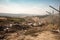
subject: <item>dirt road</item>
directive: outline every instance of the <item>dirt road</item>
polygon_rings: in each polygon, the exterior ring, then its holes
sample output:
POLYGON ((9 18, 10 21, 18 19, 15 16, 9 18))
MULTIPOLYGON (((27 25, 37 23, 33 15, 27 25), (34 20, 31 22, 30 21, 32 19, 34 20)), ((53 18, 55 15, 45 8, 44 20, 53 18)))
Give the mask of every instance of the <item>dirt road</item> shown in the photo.
POLYGON ((30 35, 25 36, 27 35, 19 35, 16 33, 14 33, 7 37, 6 40, 59 40, 60 39, 60 35, 54 33, 49 31, 44 31, 40 33, 35 33, 39 36, 34 37, 30 35))

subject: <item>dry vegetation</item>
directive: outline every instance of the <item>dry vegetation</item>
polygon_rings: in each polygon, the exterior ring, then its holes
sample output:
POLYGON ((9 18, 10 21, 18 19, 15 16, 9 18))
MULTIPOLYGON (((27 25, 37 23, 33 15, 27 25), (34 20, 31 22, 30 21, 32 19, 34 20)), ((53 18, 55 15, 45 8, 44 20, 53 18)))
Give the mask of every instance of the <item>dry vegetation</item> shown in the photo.
MULTIPOLYGON (((15 24, 16 23, 20 25, 15 25, 8 29, 7 31, 0 31, 0 40, 60 40, 60 32, 57 31, 53 31, 59 29, 59 26, 58 26, 58 21, 57 21, 58 19, 56 19, 56 17, 54 16, 54 19, 51 19, 51 17, 49 16, 48 17, 44 17, 37 20, 36 21, 33 20, 35 17, 30 18, 30 20, 32 20, 32 21, 30 21, 31 22, 34 23, 34 22, 36 23, 37 22, 38 23, 39 21, 43 21, 43 23, 41 25, 33 26, 33 25, 27 25, 27 23, 26 22, 28 22, 29 21, 29 17, 25 19, 25 18, 8 18, 7 20, 9 21, 6 21, 6 20, 3 22, 0 21, 0 25, 3 24, 3 27, 6 23, 10 23, 13 22, 15 24), (32 18, 34 18, 32 19, 32 18), (53 22, 53 21, 55 21, 53 22), (34 21, 34 22, 33 22, 34 21), (5 23, 5 24, 4 23, 5 23), (25 23, 25 24, 24 24, 25 23), (9 31, 8 31, 9 30, 9 31)), ((37 17, 36 17, 37 18, 37 17)), ((38 17, 39 18, 39 17, 38 17)))

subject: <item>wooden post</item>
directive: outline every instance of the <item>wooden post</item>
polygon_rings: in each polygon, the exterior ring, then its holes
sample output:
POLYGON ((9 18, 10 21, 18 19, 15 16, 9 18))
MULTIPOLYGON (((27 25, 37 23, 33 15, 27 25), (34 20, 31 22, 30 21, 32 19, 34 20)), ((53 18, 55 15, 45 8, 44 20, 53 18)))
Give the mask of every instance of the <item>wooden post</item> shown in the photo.
POLYGON ((60 5, 59 7, 59 17, 60 15, 60 5))
POLYGON ((59 30, 60 28, 60 5, 59 7, 59 30))
POLYGON ((54 10, 52 12, 54 15, 54 10))
POLYGON ((59 10, 50 5, 49 7, 50 7, 55 10, 59 12, 59 10))
POLYGON ((53 13, 46 11, 49 15, 51 19, 51 23, 54 25, 53 17, 54 11, 51 12, 53 13))
POLYGON ((59 5, 59 10, 50 5, 49 7, 50 7, 58 12, 59 12, 59 15, 58 24, 60 30, 60 7, 59 5))

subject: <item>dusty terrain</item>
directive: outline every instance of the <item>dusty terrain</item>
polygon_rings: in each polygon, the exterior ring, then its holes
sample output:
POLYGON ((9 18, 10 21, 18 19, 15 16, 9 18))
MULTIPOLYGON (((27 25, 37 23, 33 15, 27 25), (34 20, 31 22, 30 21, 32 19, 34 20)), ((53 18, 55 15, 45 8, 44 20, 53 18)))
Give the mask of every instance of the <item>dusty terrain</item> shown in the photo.
POLYGON ((59 33, 55 33, 50 31, 45 31, 41 32, 35 33, 37 36, 25 35, 18 33, 20 32, 16 33, 13 33, 9 34, 5 40, 60 40, 60 34, 59 33))
POLYGON ((1 22, 0 22, 0 27, 1 29, 0 29, 0 40, 60 40, 60 29, 59 28, 60 28, 57 24, 58 24, 58 21, 57 20, 55 20, 56 18, 54 20, 50 19, 50 17, 40 18, 39 17, 31 17, 30 19, 29 17, 25 20, 25 18, 8 18, 9 19, 4 21, 4 20, 3 21, 1 20, 1 22), (55 30, 59 29, 58 31, 55 30), (12 24, 12 26, 10 24, 12 24), (3 24, 5 24, 3 25, 3 24), (24 19, 24 20, 23 19, 24 19), (38 20, 37 19, 38 19, 38 20), (50 20, 49 19, 50 19, 50 20), (22 21, 23 20, 23 21, 22 21), (22 21, 22 22, 21 21, 22 21), (2 25, 1 24, 2 24, 2 25))

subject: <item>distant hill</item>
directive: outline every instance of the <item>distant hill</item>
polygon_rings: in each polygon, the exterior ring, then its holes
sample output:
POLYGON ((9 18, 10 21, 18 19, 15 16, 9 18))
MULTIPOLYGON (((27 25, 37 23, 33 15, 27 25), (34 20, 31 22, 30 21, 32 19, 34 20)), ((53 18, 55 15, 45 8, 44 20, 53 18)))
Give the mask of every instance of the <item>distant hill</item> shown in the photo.
POLYGON ((22 13, 18 14, 6 13, 0 13, 0 16, 3 16, 14 17, 26 16, 36 16, 36 14, 24 14, 22 13))

